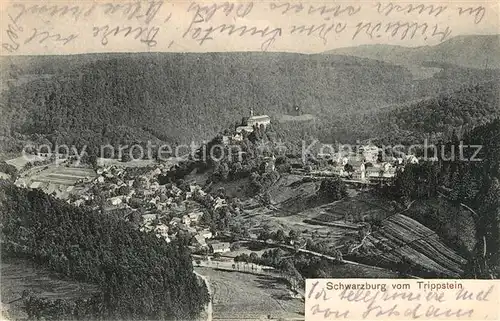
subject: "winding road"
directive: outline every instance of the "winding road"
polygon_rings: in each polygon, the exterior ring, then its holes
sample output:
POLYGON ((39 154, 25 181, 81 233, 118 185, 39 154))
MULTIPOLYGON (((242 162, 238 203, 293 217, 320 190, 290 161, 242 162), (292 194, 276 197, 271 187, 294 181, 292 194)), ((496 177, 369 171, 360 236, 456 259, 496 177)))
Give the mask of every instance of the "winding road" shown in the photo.
MULTIPOLYGON (((324 258, 331 261, 334 261, 361 267, 387 272, 388 270, 384 268, 379 267, 360 263, 343 259, 336 258, 328 255, 301 248, 297 249, 294 247, 289 245, 277 243, 273 243, 272 245, 289 250, 303 253, 318 257, 324 258)), ((245 238, 239 238, 239 241, 256 242, 264 244, 269 245, 269 244, 262 240, 249 239, 245 238)), ((407 278, 420 279, 419 277, 408 274, 404 274, 407 278)))

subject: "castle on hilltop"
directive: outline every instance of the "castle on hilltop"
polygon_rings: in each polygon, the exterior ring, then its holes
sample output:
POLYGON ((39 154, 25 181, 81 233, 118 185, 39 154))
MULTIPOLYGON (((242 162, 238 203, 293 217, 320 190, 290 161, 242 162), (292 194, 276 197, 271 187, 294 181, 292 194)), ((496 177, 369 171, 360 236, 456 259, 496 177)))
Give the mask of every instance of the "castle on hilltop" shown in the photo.
MULTIPOLYGON (((254 115, 253 108, 251 108, 250 111, 250 116, 243 119, 242 125, 236 128, 236 132, 238 136, 241 135, 243 131, 245 131, 249 133, 253 132, 254 128, 256 127, 260 128, 262 125, 265 129, 270 123, 272 119, 267 115, 254 115)), ((234 137, 237 138, 237 136, 234 137)))
POLYGON ((251 109, 250 112, 250 116, 247 120, 246 125, 249 126, 255 126, 260 127, 260 125, 263 125, 265 127, 270 124, 270 117, 267 115, 259 115, 255 116, 253 112, 253 109, 251 109))

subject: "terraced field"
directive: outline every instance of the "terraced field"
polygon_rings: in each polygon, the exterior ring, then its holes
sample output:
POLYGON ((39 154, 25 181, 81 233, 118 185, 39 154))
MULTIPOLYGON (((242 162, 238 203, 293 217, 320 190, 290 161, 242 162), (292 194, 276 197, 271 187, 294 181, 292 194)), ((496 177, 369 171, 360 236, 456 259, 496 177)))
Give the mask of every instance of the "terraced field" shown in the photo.
POLYGON ((96 176, 95 172, 91 169, 87 168, 83 168, 69 167, 57 166, 59 167, 52 167, 45 171, 40 172, 37 176, 32 177, 32 181, 46 182, 55 184, 68 185, 74 185, 78 180, 83 179, 87 177, 94 177, 96 176))
MULTIPOLYGON (((345 199, 327 204, 304 206, 296 205, 314 194, 317 187, 315 182, 305 181, 295 175, 288 175, 282 177, 270 191, 273 207, 260 207, 248 209, 239 218, 244 226, 256 233, 264 227, 274 230, 281 229, 286 233, 293 229, 305 238, 314 236, 316 241, 321 243, 325 246, 339 248, 354 261, 360 261, 367 264, 388 268, 400 268, 404 270, 411 266, 414 274, 421 274, 427 276, 439 275, 445 277, 460 277, 467 262, 451 246, 449 241, 435 225, 425 226, 430 222, 420 215, 419 221, 395 212, 401 212, 400 206, 370 193, 360 191, 345 199), (369 254, 359 252, 359 254, 348 253, 348 250, 357 244, 354 236, 364 223, 379 222, 383 225, 365 240, 369 254), (296 210, 289 210, 290 206, 296 210)), ((411 204, 404 214, 415 215, 415 208, 420 208, 418 204, 411 204)), ((425 207, 422 211, 427 212, 432 210, 425 207)))
POLYGON ((386 264, 397 262, 403 257, 422 269, 434 272, 451 277, 459 277, 463 271, 463 266, 468 262, 443 243, 436 233, 418 222, 404 215, 398 214, 389 218, 383 222, 383 226, 368 237, 368 241, 374 245, 378 253, 377 258, 386 264))
POLYGON ((67 198, 72 190, 74 185, 80 180, 91 179, 95 177, 96 175, 95 171, 89 168, 82 168, 51 165, 45 170, 43 170, 32 176, 26 179, 26 187, 38 188, 49 194, 55 193, 58 198, 67 198))
POLYGON ((369 222, 374 219, 381 220, 383 226, 368 237, 367 242, 375 249, 376 259, 375 265, 392 266, 403 259, 422 270, 450 277, 459 277, 463 272, 463 266, 468 262, 445 244, 438 234, 424 225, 402 214, 393 215, 395 209, 391 204, 366 193, 362 193, 354 197, 308 209, 294 215, 304 218, 303 222, 330 229, 329 232, 330 242, 336 246, 342 245, 344 235, 350 230, 355 230, 359 223, 364 221, 369 222))

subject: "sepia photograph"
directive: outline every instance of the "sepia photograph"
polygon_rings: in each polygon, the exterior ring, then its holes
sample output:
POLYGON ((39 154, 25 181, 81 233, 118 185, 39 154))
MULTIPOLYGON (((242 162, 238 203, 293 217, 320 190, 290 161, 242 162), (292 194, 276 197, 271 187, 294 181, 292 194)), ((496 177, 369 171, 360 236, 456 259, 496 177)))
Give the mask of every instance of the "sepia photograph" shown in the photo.
MULTIPOLYGON (((452 294, 457 301, 440 308, 424 305, 405 314, 405 320, 494 320, 472 307, 472 292, 464 280, 495 282, 500 276, 500 13, 498 1, 394 2, 325 0, 312 2, 262 1, 258 2, 126 0, 1 1, 0 112, 0 290, 2 320, 188 320, 200 321, 289 320, 328 320, 353 320, 354 302, 384 292, 412 301, 409 285, 388 286, 406 279, 415 291, 452 294), (306 304, 310 298, 326 300, 333 290, 340 292, 351 312, 337 312, 306 304), (315 279, 324 279, 321 292, 315 279)), ((390 314, 374 307, 375 298, 358 310, 366 320, 379 320, 400 315, 395 306, 390 314)), ((474 300, 484 302, 491 291, 500 289, 474 293, 474 300)))

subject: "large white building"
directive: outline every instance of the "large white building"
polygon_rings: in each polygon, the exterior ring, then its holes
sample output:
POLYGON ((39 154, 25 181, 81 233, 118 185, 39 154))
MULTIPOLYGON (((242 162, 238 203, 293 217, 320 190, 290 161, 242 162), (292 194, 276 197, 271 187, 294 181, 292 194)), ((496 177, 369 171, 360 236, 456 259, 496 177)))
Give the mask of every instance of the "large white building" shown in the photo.
POLYGON ((236 133, 241 133, 242 131, 253 132, 253 130, 254 126, 259 127, 262 125, 266 127, 270 124, 271 120, 270 116, 266 115, 254 115, 253 113, 253 109, 251 109, 250 113, 250 117, 248 117, 243 125, 236 128, 236 133))
POLYGON ((251 114, 247 121, 247 126, 255 126, 260 127, 260 125, 264 125, 262 126, 266 127, 270 124, 271 120, 269 116, 267 115, 260 115, 254 116, 253 114, 253 110, 251 110, 251 114))

